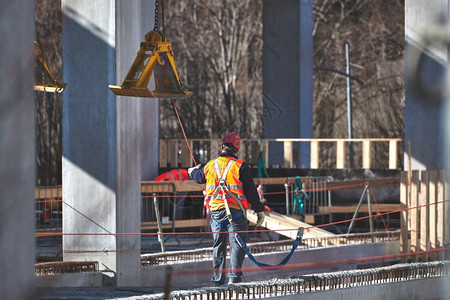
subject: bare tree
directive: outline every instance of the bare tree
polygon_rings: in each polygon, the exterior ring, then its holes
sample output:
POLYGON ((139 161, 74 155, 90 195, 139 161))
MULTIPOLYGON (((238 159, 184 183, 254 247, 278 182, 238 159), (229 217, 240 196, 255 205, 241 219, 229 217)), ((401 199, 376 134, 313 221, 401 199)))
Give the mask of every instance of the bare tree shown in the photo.
MULTIPOLYGON (((61 107, 62 96, 59 94, 55 94, 40 92, 36 92, 36 125, 35 129, 36 143, 36 170, 37 168, 36 181, 37 185, 45 186, 61 184, 61 157, 62 153, 61 140, 61 107)), ((61 36, 62 31, 61 0, 35 0, 36 34, 35 39, 40 45, 44 57, 52 74, 56 80, 61 81, 62 71, 62 59, 61 36)))
MULTIPOLYGON (((389 137, 402 138, 404 134, 404 83, 403 79, 404 29, 404 2, 400 0, 382 0, 378 1, 360 0, 314 0, 314 66, 325 67, 345 71, 345 62, 344 43, 349 42, 352 74, 362 80, 364 84, 352 83, 353 107, 353 136, 362 138, 375 137, 389 137)), ((314 75, 314 137, 347 138, 346 78, 336 73, 316 71, 314 75)), ((373 150, 374 157, 373 162, 375 168, 387 168, 381 163, 386 161, 387 145, 376 144, 373 150)), ((323 147, 321 155, 326 158, 328 168, 334 165, 335 153, 323 147)), ((361 161, 361 157, 356 156, 354 161, 361 161)))
MULTIPOLYGON (((261 0, 203 0, 183 1, 171 0, 166 2, 166 38, 174 44, 175 58, 180 75, 186 88, 194 92, 194 96, 187 100, 178 102, 181 113, 188 122, 186 126, 191 137, 202 138, 216 138, 228 130, 235 130, 245 137, 259 137, 261 132, 262 92, 262 6, 261 0)), ((166 137, 179 135, 179 129, 173 125, 172 108, 170 103, 163 103, 161 113, 161 136, 166 137)))
MULTIPOLYGON (((165 33, 168 40, 172 42, 178 71, 185 87, 195 94, 189 100, 176 101, 189 138, 216 138, 228 130, 235 130, 248 139, 261 137, 262 103, 262 0, 165 0, 166 24, 165 33)), ((404 84, 403 80, 404 0, 314 0, 314 66, 345 70, 344 42, 350 43, 352 74, 364 81, 364 85, 353 83, 354 137, 404 137, 404 84)), ((59 184, 61 176, 61 94, 55 100, 51 94, 36 93, 37 185, 59 184)), ((346 90, 345 77, 332 72, 314 71, 314 137, 347 137, 346 90)), ((35 0, 36 12, 36 38, 40 44, 51 71, 57 80, 61 80, 61 0, 35 0)), ((161 138, 182 137, 170 101, 161 101, 161 138)), ((387 145, 376 145, 374 151, 374 167, 385 168, 380 163, 387 150, 387 145)), ((323 167, 334 166, 335 153, 322 147, 321 160, 326 162, 323 167)))

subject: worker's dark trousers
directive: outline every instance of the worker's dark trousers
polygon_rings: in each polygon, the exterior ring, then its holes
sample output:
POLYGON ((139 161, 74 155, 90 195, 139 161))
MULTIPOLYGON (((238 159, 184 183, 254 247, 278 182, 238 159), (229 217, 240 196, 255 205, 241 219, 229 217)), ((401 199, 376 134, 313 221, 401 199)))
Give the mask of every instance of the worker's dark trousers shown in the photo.
MULTIPOLYGON (((232 209, 231 210, 233 217, 233 224, 230 226, 225 209, 211 212, 211 230, 212 228, 214 242, 213 247, 213 264, 214 274, 211 280, 215 285, 221 285, 225 283, 226 274, 223 272, 226 268, 227 242, 229 236, 230 252, 230 263, 228 275, 229 282, 237 283, 242 281, 242 274, 241 270, 245 256, 245 252, 239 245, 234 236, 236 233, 222 233, 229 231, 248 231, 248 221, 240 210, 232 209)), ((239 233, 239 234, 243 241, 246 242, 248 234, 247 232, 239 233)))

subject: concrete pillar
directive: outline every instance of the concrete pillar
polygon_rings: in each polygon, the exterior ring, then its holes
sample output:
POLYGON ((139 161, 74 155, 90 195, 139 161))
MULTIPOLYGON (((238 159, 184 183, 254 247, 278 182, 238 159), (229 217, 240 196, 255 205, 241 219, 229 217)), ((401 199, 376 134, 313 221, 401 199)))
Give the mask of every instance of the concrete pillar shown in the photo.
POLYGON ((34 34, 34 3, 26 0, 2 1, 0 24, 0 31, 3 41, 0 46, 0 178, 0 299, 31 299, 33 295, 34 281, 35 244, 34 239, 34 203, 35 159, 34 119, 35 97, 33 89, 34 79, 34 48, 33 44, 34 34))
MULTIPOLYGON (((119 286, 140 285, 140 235, 116 235, 116 233, 140 233, 141 134, 142 130, 141 112, 142 100, 137 98, 116 96, 107 88, 109 84, 121 84, 135 57, 145 33, 153 29, 151 15, 154 9, 154 0, 144 1, 132 0, 62 0, 63 8, 63 78, 69 84, 64 93, 63 108, 63 228, 63 252, 65 261, 88 260, 99 261, 100 268, 119 286), (81 235, 65 235, 74 233, 81 235)), ((155 99, 144 100, 156 103, 155 99)))
MULTIPOLYGON (((426 53, 423 57, 421 78, 432 86, 436 83, 441 83, 445 85, 443 99, 439 101, 430 101, 430 99, 422 99, 413 93, 413 87, 409 84, 407 75, 405 82, 405 147, 411 141, 411 152, 412 170, 421 170, 448 169, 450 158, 449 154, 450 128, 449 118, 450 114, 450 99, 448 95, 450 79, 449 74, 449 46, 437 43, 432 46, 419 44, 420 36, 429 26, 445 17, 447 21, 450 15, 450 0, 429 1, 423 0, 405 0, 405 23, 406 57, 411 49, 427 47, 426 53)), ((440 290, 446 299, 450 297, 450 280, 447 276, 440 285, 440 290)), ((407 162, 408 154, 405 150, 405 162, 407 162)), ((405 62, 408 71, 408 58, 405 62)), ((443 197, 448 200, 448 194, 443 197)), ((405 170, 409 165, 405 163, 405 170)), ((445 176, 449 176, 448 170, 445 176)), ((444 228, 446 232, 449 228, 444 228)))
MULTIPOLYGON (((405 86, 405 169, 408 169, 408 141, 411 141, 411 161, 413 170, 442 169, 444 162, 444 149, 443 102, 435 101, 428 99, 420 99, 412 90, 406 76, 405 86)), ((429 24, 437 21, 448 9, 448 0, 441 0, 432 2, 424 0, 405 0, 405 24, 406 56, 412 48, 420 48, 424 46, 418 43, 419 37, 429 24)), ((442 47, 431 47, 424 57, 422 68, 424 80, 432 86, 438 82, 441 82, 444 75, 448 59, 448 48, 442 47)), ((405 59, 406 68, 408 63, 405 59)))
MULTIPOLYGON (((263 0, 263 79, 264 101, 264 114, 263 118, 265 138, 311 138, 312 134, 313 94, 312 74, 313 70, 312 61, 313 41, 312 37, 313 15, 312 0, 263 0)), ((294 159, 294 163, 309 167, 310 161, 310 145, 305 142, 295 146, 294 154, 300 152, 294 159)), ((271 153, 269 157, 269 164, 283 164, 283 143, 270 143, 271 153)))
MULTIPOLYGON (((146 99, 141 102, 142 137, 141 138, 142 155, 141 176, 142 181, 154 180, 158 174, 159 164, 159 130, 160 126, 159 111, 159 100, 155 99, 146 99)), ((152 85, 153 81, 149 84, 152 85)))

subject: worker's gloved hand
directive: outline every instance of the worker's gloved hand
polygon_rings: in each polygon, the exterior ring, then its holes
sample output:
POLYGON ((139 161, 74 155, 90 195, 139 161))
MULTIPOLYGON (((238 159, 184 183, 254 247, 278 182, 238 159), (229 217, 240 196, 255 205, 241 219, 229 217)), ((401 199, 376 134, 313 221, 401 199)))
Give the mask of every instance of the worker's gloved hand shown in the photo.
POLYGON ((201 166, 201 164, 199 164, 194 167, 188 168, 188 171, 189 177, 191 177, 192 179, 191 174, 194 169, 199 169, 201 166))
POLYGON ((258 212, 257 214, 257 218, 256 227, 257 227, 261 226, 265 218, 265 215, 263 211, 262 212, 258 212))

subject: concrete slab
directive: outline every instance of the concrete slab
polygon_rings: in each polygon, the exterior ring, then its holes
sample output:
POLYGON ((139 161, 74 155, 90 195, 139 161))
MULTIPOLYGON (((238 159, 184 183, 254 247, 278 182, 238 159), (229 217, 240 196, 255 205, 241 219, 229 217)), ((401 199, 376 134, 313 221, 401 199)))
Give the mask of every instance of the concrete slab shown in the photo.
MULTIPOLYGON (((399 241, 389 241, 391 242, 342 246, 310 249, 296 251, 287 265, 281 269, 268 271, 264 271, 255 265, 250 259, 246 258, 243 265, 245 279, 246 281, 267 280, 273 278, 286 278, 290 276, 314 273, 336 271, 352 269, 356 267, 356 263, 339 264, 335 265, 327 265, 322 263, 334 261, 345 260, 384 255, 395 254, 399 253, 399 241), (303 267, 302 264, 315 264, 315 263, 324 265, 303 267)), ((201 262, 177 264, 170 265, 173 273, 171 286, 180 288, 188 286, 208 284, 212 275, 212 260, 206 260, 201 262)), ((148 266, 142 267, 141 280, 141 285, 144 286, 151 284, 152 287, 163 288, 165 284, 165 276, 168 266, 164 265, 148 266)), ((271 265, 277 265, 285 258, 289 251, 269 254, 254 254, 255 258, 259 261, 271 265)), ((383 260, 378 261, 370 261, 370 263, 377 263, 386 262, 383 260)))
POLYGON ((43 275, 35 276, 36 284, 37 287, 103 287, 103 279, 104 275, 100 272, 91 272, 89 273, 69 273, 54 275, 43 275))

